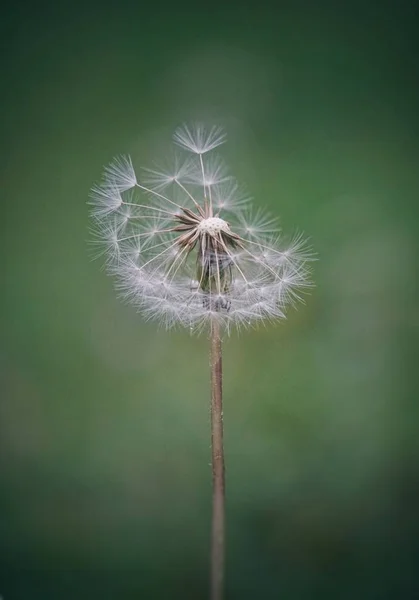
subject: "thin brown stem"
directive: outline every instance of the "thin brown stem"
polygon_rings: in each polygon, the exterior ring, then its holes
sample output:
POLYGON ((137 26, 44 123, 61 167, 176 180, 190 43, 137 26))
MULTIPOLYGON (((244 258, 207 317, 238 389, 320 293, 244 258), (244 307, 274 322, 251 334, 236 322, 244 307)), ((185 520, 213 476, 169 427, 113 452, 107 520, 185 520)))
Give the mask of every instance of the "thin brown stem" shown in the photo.
POLYGON ((224 464, 223 431, 222 386, 222 347, 219 322, 214 318, 211 324, 211 431, 212 465, 213 494, 212 509, 211 554, 211 600, 222 600, 223 595, 224 575, 225 524, 225 473, 224 464))

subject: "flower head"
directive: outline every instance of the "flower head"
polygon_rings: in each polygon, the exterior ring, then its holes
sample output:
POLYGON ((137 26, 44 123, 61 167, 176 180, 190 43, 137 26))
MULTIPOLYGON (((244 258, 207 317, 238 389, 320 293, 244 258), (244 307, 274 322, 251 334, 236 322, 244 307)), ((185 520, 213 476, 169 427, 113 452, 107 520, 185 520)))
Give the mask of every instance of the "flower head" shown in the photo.
POLYGON ((144 177, 138 177, 129 157, 118 157, 106 168, 101 183, 92 189, 91 201, 96 243, 100 246, 99 254, 105 254, 107 268, 117 279, 117 287, 125 298, 132 302, 149 318, 156 318, 169 327, 179 324, 195 329, 199 329, 215 318, 229 330, 233 326, 245 326, 268 320, 283 318, 286 306, 300 299, 300 293, 310 285, 309 270, 310 255, 301 236, 295 238, 287 247, 283 245, 275 219, 259 208, 254 211, 234 178, 229 174, 224 162, 210 152, 226 140, 221 128, 206 129, 202 126, 182 126, 174 134, 174 142, 183 149, 175 157, 173 166, 168 169, 160 167, 144 170, 144 177))

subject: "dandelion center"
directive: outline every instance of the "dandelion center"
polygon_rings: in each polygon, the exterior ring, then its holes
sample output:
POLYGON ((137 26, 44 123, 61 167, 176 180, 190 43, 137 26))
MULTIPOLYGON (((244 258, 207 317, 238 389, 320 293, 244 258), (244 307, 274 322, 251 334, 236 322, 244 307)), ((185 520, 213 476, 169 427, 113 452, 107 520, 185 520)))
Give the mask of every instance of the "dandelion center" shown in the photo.
POLYGON ((229 224, 224 220, 218 217, 209 217, 201 221, 197 227, 197 230, 202 234, 206 233, 212 236, 216 236, 218 234, 222 232, 229 232, 230 230, 229 224))

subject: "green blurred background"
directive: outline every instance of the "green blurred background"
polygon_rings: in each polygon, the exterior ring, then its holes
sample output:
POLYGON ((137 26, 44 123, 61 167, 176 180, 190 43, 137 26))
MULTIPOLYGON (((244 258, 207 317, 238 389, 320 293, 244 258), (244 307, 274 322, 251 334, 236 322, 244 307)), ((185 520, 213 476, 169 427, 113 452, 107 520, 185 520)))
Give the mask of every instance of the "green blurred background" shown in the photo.
POLYGON ((225 410, 228 530, 227 599, 409 599, 419 597, 418 416, 415 350, 419 317, 415 296, 419 175, 417 2, 278 2, 275 7, 229 3, 86 2, 13 3, 1 11, 2 69, 1 74, 2 317, 0 432, 0 594, 4 600, 206 599, 207 593, 211 480, 210 476, 208 339, 183 332, 166 333, 117 300, 110 280, 89 257, 87 199, 90 187, 113 155, 129 151, 137 165, 150 163, 165 148, 176 125, 196 119, 225 125, 230 138, 224 153, 234 173, 246 183, 257 203, 279 214, 285 232, 305 231, 318 255, 314 277, 317 286, 305 304, 277 326, 233 336, 225 342, 225 410))

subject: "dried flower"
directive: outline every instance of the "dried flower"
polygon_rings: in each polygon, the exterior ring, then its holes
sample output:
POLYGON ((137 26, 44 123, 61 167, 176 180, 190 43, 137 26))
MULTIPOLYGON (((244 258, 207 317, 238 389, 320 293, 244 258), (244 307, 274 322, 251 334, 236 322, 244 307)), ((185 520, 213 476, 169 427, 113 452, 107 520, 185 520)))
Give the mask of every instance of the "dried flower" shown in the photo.
POLYGON ((144 169, 141 177, 137 177, 130 158, 125 156, 117 157, 106 169, 101 183, 92 189, 91 200, 95 239, 106 259, 107 270, 117 277, 118 287, 124 297, 135 304, 148 318, 156 318, 169 327, 179 324, 199 330, 214 319, 228 330, 233 326, 245 326, 268 320, 283 318, 286 306, 300 299, 301 291, 310 286, 309 273, 310 254, 301 236, 296 236, 288 246, 283 246, 276 220, 259 208, 255 211, 224 163, 213 151, 225 141, 225 135, 220 127, 207 129, 199 125, 191 127, 184 125, 175 132, 174 139, 177 149, 171 167, 144 169))

